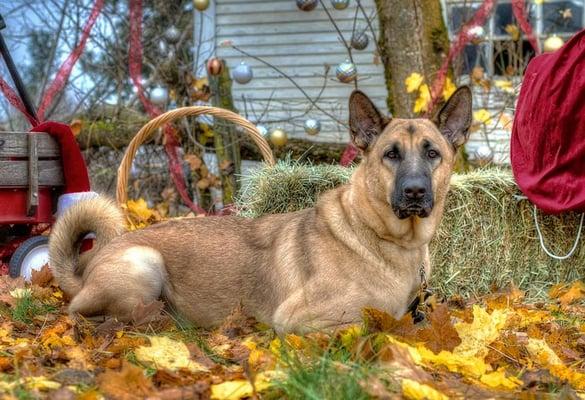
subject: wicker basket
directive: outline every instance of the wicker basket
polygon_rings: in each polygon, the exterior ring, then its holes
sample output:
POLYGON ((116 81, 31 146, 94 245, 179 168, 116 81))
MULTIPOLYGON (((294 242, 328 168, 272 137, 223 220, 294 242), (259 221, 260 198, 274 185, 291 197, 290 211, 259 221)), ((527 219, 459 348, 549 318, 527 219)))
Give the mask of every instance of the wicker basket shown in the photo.
POLYGON ((257 129, 255 125, 246 119, 231 111, 220 108, 205 106, 192 106, 179 108, 169 111, 157 117, 146 124, 141 129, 133 138, 129 144, 118 170, 117 185, 117 200, 120 205, 126 204, 128 197, 127 190, 129 173, 136 153, 140 146, 151 138, 158 128, 179 118, 190 116, 196 116, 207 114, 229 121, 242 127, 255 143, 258 147, 266 163, 271 166, 275 165, 275 160, 271 149, 267 141, 257 129))

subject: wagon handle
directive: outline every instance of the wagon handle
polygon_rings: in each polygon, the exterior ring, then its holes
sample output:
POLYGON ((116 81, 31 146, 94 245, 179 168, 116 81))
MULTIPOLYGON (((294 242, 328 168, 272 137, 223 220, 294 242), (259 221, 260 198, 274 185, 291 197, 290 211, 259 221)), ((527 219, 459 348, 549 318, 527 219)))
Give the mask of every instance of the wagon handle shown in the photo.
POLYGON ((275 159, 269 144, 253 123, 233 112, 225 109, 207 106, 191 106, 189 107, 183 107, 168 111, 155 118, 143 126, 130 142, 118 169, 117 186, 117 200, 120 205, 126 204, 128 198, 127 189, 128 183, 128 179, 132 163, 138 148, 145 142, 151 138, 158 128, 179 118, 190 116, 199 116, 205 114, 224 119, 242 127, 255 143, 257 145, 264 160, 270 166, 275 165, 275 159))

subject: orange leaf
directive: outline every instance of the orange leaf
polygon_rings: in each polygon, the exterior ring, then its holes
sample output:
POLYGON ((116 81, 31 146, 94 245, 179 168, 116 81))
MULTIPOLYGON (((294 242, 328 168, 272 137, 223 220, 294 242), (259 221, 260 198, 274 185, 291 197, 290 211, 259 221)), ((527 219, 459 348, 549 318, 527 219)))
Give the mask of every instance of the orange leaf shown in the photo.
POLYGON ((426 347, 435 353, 438 353, 443 350, 451 351, 462 342, 451 321, 451 317, 446 304, 438 304, 428 317, 430 325, 418 332, 418 338, 425 343, 426 347))
POLYGON ((146 377, 142 369, 124 361, 121 370, 118 372, 112 370, 108 370, 97 377, 97 381, 100 388, 108 397, 120 400, 136 400, 146 398, 154 393, 154 388, 151 380, 146 377))
POLYGON ((373 308, 364 308, 362 311, 363 318, 370 333, 381 332, 385 332, 404 339, 412 339, 416 336, 417 330, 416 326, 414 324, 411 313, 405 314, 399 321, 387 313, 373 308))

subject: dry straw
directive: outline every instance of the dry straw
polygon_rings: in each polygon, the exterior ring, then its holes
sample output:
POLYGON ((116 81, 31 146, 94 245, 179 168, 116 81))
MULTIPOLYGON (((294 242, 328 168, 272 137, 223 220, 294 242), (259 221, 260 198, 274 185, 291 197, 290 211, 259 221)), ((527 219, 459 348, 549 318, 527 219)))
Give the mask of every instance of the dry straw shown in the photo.
MULTIPOLYGON (((433 264, 432 285, 445 295, 460 294, 466 296, 479 296, 497 287, 503 287, 512 282, 529 292, 531 298, 544 298, 549 287, 554 284, 582 278, 585 272, 585 240, 581 240, 574 255, 565 261, 553 260, 543 252, 539 244, 532 213, 532 204, 522 198, 509 170, 490 168, 453 176, 443 221, 431 246, 433 264)), ((242 215, 254 217, 269 213, 289 212, 312 206, 318 194, 347 181, 352 171, 338 166, 301 164, 288 161, 279 163, 274 167, 266 167, 255 171, 243 181, 243 188, 239 203, 242 215)), ((566 253, 571 247, 577 233, 579 215, 570 213, 559 216, 539 216, 541 228, 548 247, 556 253, 566 253)))

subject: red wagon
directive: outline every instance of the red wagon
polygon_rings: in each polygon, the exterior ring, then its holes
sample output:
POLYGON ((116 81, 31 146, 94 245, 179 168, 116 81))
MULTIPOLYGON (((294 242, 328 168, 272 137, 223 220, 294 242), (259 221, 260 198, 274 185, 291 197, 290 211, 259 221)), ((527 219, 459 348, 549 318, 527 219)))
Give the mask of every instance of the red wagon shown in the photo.
POLYGON ((39 234, 53 221, 58 197, 64 184, 60 149, 56 140, 47 133, 27 132, 0 132, 0 254, 3 272, 15 276, 21 275, 29 279, 32 269, 37 269, 48 262, 48 254, 47 237, 39 234))
MULTIPOLYGON (((10 273, 11 276, 24 276, 26 280, 31 278, 32 270, 40 268, 48 262, 48 238, 42 234, 53 221, 59 198, 61 210, 65 208, 70 201, 83 197, 89 190, 89 179, 81 153, 68 126, 51 122, 40 124, 36 122, 36 132, 0 132, 0 274, 10 273), (60 197, 65 192, 69 195, 60 197)), ((0 33, 0 52, 26 111, 33 121, 39 120, 3 38, 0 33)), ((0 31, 6 27, 5 22, 0 14, 0 31)))

